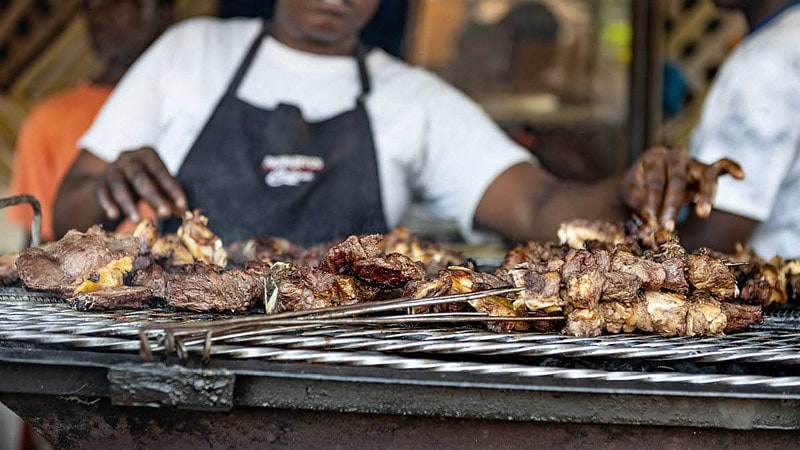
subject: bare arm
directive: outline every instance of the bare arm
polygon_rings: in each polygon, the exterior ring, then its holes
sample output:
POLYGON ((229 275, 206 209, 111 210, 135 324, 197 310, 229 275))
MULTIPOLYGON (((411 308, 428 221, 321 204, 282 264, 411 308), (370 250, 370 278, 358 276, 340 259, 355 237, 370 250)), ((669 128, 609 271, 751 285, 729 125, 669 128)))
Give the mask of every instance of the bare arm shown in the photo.
POLYGON ((499 176, 490 186, 479 203, 476 214, 476 223, 480 225, 494 230, 509 238, 517 241, 530 240, 552 240, 560 223, 575 218, 620 220, 624 218, 625 210, 619 194, 619 179, 612 179, 589 183, 563 181, 559 180, 540 167, 526 163, 514 166, 499 176))
POLYGON ((703 246, 729 253, 734 253, 736 242, 747 242, 760 222, 723 211, 713 210, 708 219, 702 220, 696 217, 689 218, 686 223, 681 226, 680 233, 681 241, 687 248, 696 249, 703 246))

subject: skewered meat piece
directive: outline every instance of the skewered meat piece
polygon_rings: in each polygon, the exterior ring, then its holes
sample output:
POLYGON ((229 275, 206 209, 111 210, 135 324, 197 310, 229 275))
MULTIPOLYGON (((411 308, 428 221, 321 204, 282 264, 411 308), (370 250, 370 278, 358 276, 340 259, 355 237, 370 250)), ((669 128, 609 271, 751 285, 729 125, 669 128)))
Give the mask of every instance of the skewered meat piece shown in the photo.
POLYGON ((140 252, 141 254, 145 254, 149 253, 159 237, 159 232, 153 221, 145 218, 138 223, 134 231, 133 236, 139 238, 141 247, 140 252))
POLYGON ((762 307, 755 305, 748 305, 726 302, 722 302, 721 306, 727 318, 727 323, 724 331, 729 332, 742 331, 754 324, 763 323, 762 307))
POLYGON ((308 266, 318 266, 323 256, 331 246, 324 244, 309 249, 305 249, 285 239, 271 236, 263 236, 243 242, 235 242, 227 247, 226 251, 230 261, 239 264, 254 261, 287 262, 297 267, 308 266))
POLYGON ((156 264, 136 273, 132 281, 133 286, 143 286, 149 288, 153 296, 163 298, 170 305, 176 308, 202 312, 212 311, 225 312, 242 312, 254 306, 263 299, 265 287, 265 274, 258 271, 237 268, 226 270, 214 265, 198 263, 171 268, 166 271, 156 264))
POLYGON ((382 251, 387 254, 394 253, 399 253, 413 260, 422 264, 429 275, 434 275, 441 270, 451 266, 464 266, 466 262, 466 258, 460 253, 448 250, 434 244, 420 241, 417 237, 413 236, 407 228, 399 227, 384 236, 383 246, 382 251))
POLYGON ((522 264, 518 268, 500 272, 500 276, 510 284, 516 287, 523 287, 527 288, 516 296, 515 307, 522 305, 529 311, 534 312, 538 311, 549 312, 555 312, 560 310, 566 304, 566 300, 562 298, 560 294, 561 282, 561 275, 556 271, 552 271, 541 273, 529 270, 522 264))
POLYGON ((686 336, 722 336, 727 326, 727 317, 722 307, 722 303, 706 292, 702 291, 694 291, 689 298, 689 307, 687 317, 686 336))
POLYGON ((183 222, 177 231, 177 235, 193 257, 196 262, 207 264, 211 264, 224 268, 227 264, 227 255, 221 241, 208 227, 208 218, 201 214, 198 209, 193 212, 189 211, 184 212, 183 222))
POLYGON ((636 276, 639 280, 643 288, 647 290, 656 291, 662 287, 666 279, 666 273, 663 267, 659 263, 638 257, 630 253, 626 247, 618 246, 611 258, 611 270, 615 272, 627 273, 636 276))
POLYGON ((566 294, 570 304, 577 308, 585 308, 592 309, 596 308, 600 300, 602 294, 605 277, 598 269, 589 269, 575 275, 570 275, 566 281, 566 294))
POLYGON ((607 332, 616 334, 621 332, 628 333, 635 331, 637 323, 637 307, 635 302, 630 302, 626 303, 614 301, 608 302, 601 302, 598 308, 603 322, 604 328, 607 332))
POLYGON ((323 270, 330 273, 338 273, 353 263, 357 261, 378 256, 382 253, 381 245, 383 238, 380 234, 373 234, 362 236, 351 236, 340 243, 331 247, 319 267, 323 270))
POLYGON ((596 307, 589 309, 573 309, 567 313, 565 326, 562 333, 577 337, 595 337, 601 335, 604 324, 600 312, 596 307))
POLYGON ((190 265, 195 263, 195 258, 181 241, 177 235, 172 234, 157 238, 154 242, 150 249, 151 256, 158 262, 166 266, 173 266, 190 265))
POLYGON ((735 298, 738 294, 738 289, 736 281, 733 275, 724 264, 721 260, 702 254, 692 254, 687 257, 687 268, 686 272, 689 283, 697 290, 702 290, 707 291, 716 297, 725 300, 735 298))
POLYGON ((602 221, 590 221, 579 219, 573 221, 561 224, 558 233, 558 238, 561 243, 567 245, 572 248, 584 248, 585 241, 597 241, 614 245, 625 243, 625 236, 622 228, 618 224, 602 221))
POLYGON ((513 248, 507 253, 501 266, 501 269, 512 269, 524 263, 545 263, 549 261, 559 260, 563 260, 566 252, 563 246, 552 242, 538 242, 533 241, 519 245, 513 248))
POLYGON ((688 311, 688 307, 686 297, 681 294, 649 291, 645 292, 644 300, 638 303, 637 320, 637 326, 640 330, 670 336, 682 336, 686 335, 686 323, 688 311))
POLYGON ((355 274, 361 278, 376 283, 392 287, 403 288, 408 281, 418 281, 425 278, 425 271, 422 263, 416 262, 408 257, 398 253, 391 253, 383 257, 373 257, 354 262, 352 268, 355 274))
POLYGON ((686 295, 689 293, 689 287, 685 273, 687 262, 687 251, 681 246, 677 237, 673 234, 662 231, 656 232, 656 239, 658 243, 658 249, 653 259, 661 265, 667 275, 663 284, 663 288, 672 291, 686 295))
POLYGON ((134 260, 140 253, 140 239, 133 237, 121 239, 111 237, 98 226, 94 226, 84 233, 73 230, 69 231, 64 238, 46 248, 29 248, 22 251, 16 263, 20 278, 27 288, 60 293, 68 296, 73 295, 79 286, 84 291, 121 286, 124 274, 132 269, 134 260))
POLYGON ((638 293, 642 283, 638 277, 630 273, 614 272, 608 272, 604 274, 604 279, 603 291, 601 301, 616 301, 629 303, 635 301, 638 297, 638 293))
POLYGON ((11 286, 19 281, 19 277, 16 265, 16 263, 19 253, 12 253, 0 256, 0 286, 11 286))
MULTIPOLYGON (((421 298, 451 294, 475 292, 504 286, 508 284, 502 279, 493 275, 474 271, 468 268, 458 267, 450 267, 439 272, 435 279, 423 282, 412 282, 406 287, 405 295, 412 298, 421 298)), ((524 315, 524 308, 516 309, 508 298, 497 296, 468 301, 468 304, 477 311, 498 317, 518 317, 524 315)), ((487 322, 486 325, 489 330, 496 332, 522 331, 528 328, 525 322, 487 322)), ((436 312, 455 312, 464 310, 463 304, 454 304, 450 305, 438 305, 431 308, 426 307, 415 309, 413 313, 436 312)))
POLYGON ((278 307, 275 311, 295 311, 350 304, 373 300, 378 292, 377 288, 361 282, 349 275, 334 274, 310 267, 290 268, 272 274, 272 280, 278 288, 278 307))
POLYGON ((83 311, 111 310, 122 309, 141 309, 147 307, 153 294, 149 288, 140 286, 121 286, 102 290, 78 294, 69 300, 69 304, 72 308, 83 311))

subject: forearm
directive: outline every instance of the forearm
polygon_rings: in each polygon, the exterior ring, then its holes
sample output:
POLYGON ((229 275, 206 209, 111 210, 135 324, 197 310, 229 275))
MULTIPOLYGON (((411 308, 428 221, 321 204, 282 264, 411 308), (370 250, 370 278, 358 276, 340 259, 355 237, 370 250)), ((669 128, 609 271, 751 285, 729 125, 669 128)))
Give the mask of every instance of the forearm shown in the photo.
POLYGON ((560 225, 566 221, 577 219, 619 221, 625 220, 628 210, 624 205, 619 191, 620 181, 617 177, 594 182, 575 182, 554 179, 547 184, 541 198, 532 205, 533 213, 533 224, 519 236, 525 240, 553 240, 560 225))

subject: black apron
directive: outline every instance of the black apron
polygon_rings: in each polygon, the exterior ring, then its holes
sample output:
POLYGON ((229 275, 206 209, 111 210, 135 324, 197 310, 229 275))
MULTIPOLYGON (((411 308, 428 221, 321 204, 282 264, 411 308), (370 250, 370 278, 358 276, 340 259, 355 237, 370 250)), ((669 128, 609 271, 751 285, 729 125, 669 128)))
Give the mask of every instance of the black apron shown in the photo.
POLYGON ((354 109, 320 122, 309 123, 304 120, 298 106, 280 103, 274 110, 263 110, 238 99, 236 93, 258 50, 269 33, 266 24, 242 61, 222 98, 182 164, 177 177, 186 194, 191 207, 200 209, 209 216, 209 225, 226 243, 264 235, 284 237, 302 245, 310 245, 355 234, 388 232, 384 217, 375 147, 364 100, 371 88, 364 58, 365 49, 358 47, 355 57, 360 75, 361 91, 354 109))

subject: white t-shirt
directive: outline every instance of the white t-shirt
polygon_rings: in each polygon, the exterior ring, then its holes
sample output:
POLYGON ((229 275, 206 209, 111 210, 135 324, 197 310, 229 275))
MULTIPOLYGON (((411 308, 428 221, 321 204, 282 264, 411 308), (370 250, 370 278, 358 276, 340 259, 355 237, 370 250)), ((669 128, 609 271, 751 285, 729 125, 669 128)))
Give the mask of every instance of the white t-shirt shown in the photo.
POLYGON ((745 181, 735 181, 729 177, 721 178, 715 202, 715 208, 761 222, 749 243, 761 256, 770 257, 777 254, 786 257, 800 256, 800 135, 800 5, 789 9, 744 40, 723 65, 706 99, 701 120, 693 136, 690 147, 692 155, 704 162, 711 162, 723 157, 730 157, 741 163, 746 175, 745 181))
MULTIPOLYGON (((390 227, 395 226, 413 199, 422 203, 428 212, 440 218, 457 221, 466 238, 471 238, 475 210, 486 189, 497 176, 515 164, 533 160, 529 153, 509 139, 476 104, 460 92, 432 74, 410 66, 376 48, 366 58, 373 88, 366 102, 375 141, 385 219, 390 227)), ((187 21, 172 27, 134 64, 107 101, 90 129, 79 142, 79 146, 108 161, 114 161, 121 152, 145 146, 155 147, 171 173, 176 174, 224 91, 245 53, 261 28, 259 19, 238 19, 226 20, 202 18, 187 21)), ((264 109, 273 109, 281 102, 298 105, 307 121, 320 121, 354 108, 360 87, 356 61, 351 56, 322 56, 294 50, 269 37, 262 45, 237 93, 239 99, 264 109)))

